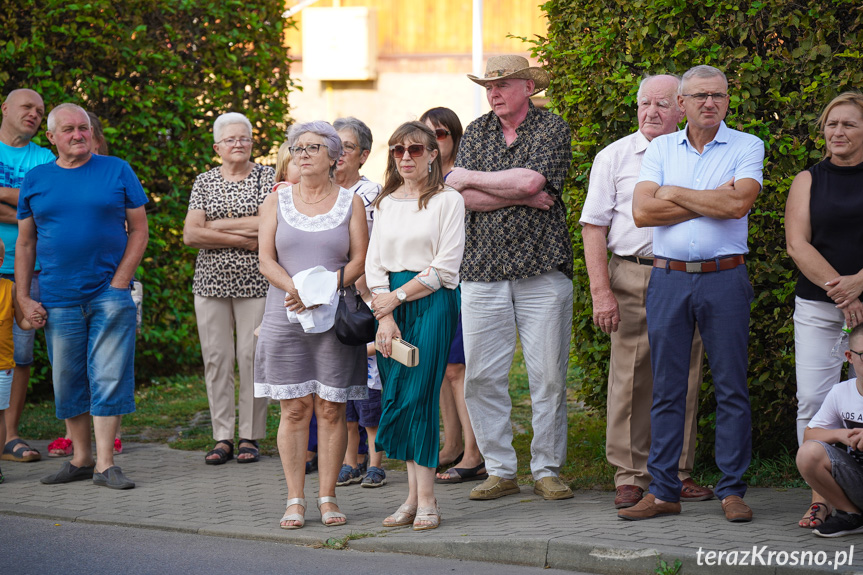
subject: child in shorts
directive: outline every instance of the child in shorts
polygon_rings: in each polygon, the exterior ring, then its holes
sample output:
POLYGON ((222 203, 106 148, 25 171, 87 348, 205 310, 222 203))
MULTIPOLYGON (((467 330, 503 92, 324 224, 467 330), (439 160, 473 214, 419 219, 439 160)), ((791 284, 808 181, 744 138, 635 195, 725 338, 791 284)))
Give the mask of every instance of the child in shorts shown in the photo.
MULTIPOLYGON (((381 391, 382 387, 377 365, 374 343, 368 343, 367 348, 368 382, 368 400, 348 400, 346 410, 346 417, 348 429, 348 443, 345 458, 337 482, 337 486, 343 486, 360 482, 362 487, 374 488, 386 485, 386 474, 382 467, 383 452, 375 450, 375 439, 382 412, 381 401, 381 391), (359 426, 365 427, 368 437, 369 462, 364 477, 359 467, 357 454, 360 440, 359 426)), ((370 300, 370 293, 364 292, 364 299, 370 300)))
MULTIPOLYGON (((836 511, 821 524, 812 529, 815 534, 822 537, 836 537, 863 532, 863 378, 859 377, 836 384, 830 391, 818 412, 810 422, 805 431, 803 444, 798 451, 797 464, 800 473, 810 486, 825 499, 828 506, 836 511)), ((857 374, 863 374, 863 326, 857 324, 849 336, 849 350, 844 353, 857 374)))
MULTIPOLYGON (((15 297, 15 287, 13 282, 7 279, 0 279, 0 445, 5 445, 6 439, 5 410, 9 408, 13 371, 15 364, 13 357, 13 347, 12 322, 16 321, 19 327, 24 330, 30 330, 34 329, 31 323, 24 317, 15 297)), ((0 239, 0 265, 5 257, 5 246, 0 239)), ((0 470, 0 485, 5 481, 1 470, 0 470)))

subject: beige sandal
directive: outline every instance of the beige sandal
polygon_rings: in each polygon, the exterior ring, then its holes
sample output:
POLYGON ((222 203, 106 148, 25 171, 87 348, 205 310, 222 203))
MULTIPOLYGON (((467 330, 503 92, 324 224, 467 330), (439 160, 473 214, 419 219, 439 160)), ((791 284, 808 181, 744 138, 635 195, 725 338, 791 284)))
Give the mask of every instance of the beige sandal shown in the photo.
POLYGON ((810 529, 821 526, 828 517, 830 517, 831 511, 828 505, 822 502, 813 502, 807 511, 798 523, 799 526, 805 528, 810 528, 810 529))
POLYGON ((417 505, 412 505, 404 504, 399 507, 395 513, 387 517, 381 524, 385 527, 398 527, 412 525, 417 514, 417 505))
MULTIPOLYGON (((323 525, 329 527, 345 525, 347 522, 346 517, 343 513, 332 511, 322 513, 321 521, 323 525), (328 522, 332 519, 344 519, 344 521, 338 522, 328 522)), ((331 503, 337 505, 337 500, 335 496, 325 496, 317 498, 317 508, 320 510, 322 504, 327 503, 331 503)))
POLYGON ((306 506, 306 502, 304 498, 293 498, 287 500, 286 507, 286 512, 280 521, 280 527, 283 529, 298 529, 304 526, 305 520, 304 514, 287 514, 287 508, 293 505, 299 505, 303 508, 303 512, 305 512, 306 506), (287 521, 294 521, 299 523, 299 525, 283 525, 287 521))
POLYGON ((417 531, 435 529, 440 525, 441 519, 441 513, 436 501, 434 507, 419 508, 413 523, 413 530, 417 531), (421 522, 425 524, 417 524, 421 522))

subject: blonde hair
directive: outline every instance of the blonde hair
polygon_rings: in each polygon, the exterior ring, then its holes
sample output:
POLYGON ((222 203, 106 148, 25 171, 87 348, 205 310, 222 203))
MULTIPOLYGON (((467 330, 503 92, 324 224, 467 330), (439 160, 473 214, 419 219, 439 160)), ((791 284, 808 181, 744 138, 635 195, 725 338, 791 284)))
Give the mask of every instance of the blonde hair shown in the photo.
POLYGON ((286 140, 280 147, 278 151, 276 164, 275 181, 276 183, 286 181, 289 170, 289 166, 292 158, 290 152, 290 144, 286 140))
MULTIPOLYGON (((826 122, 830 112, 835 108, 844 104, 851 104, 857 106, 863 116, 863 94, 855 91, 847 91, 832 99, 821 113, 818 120, 818 126, 819 130, 823 135, 826 122)), ((832 154, 825 144, 824 158, 830 158, 832 154)))

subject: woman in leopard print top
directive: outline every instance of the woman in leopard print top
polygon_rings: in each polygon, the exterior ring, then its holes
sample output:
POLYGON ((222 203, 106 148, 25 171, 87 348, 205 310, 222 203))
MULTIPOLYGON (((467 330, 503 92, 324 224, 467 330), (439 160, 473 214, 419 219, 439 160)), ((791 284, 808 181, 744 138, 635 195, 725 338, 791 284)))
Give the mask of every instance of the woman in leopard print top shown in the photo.
POLYGON ((235 420, 234 379, 235 357, 240 372, 238 462, 246 463, 258 461, 257 440, 266 436, 267 399, 254 399, 253 373, 255 341, 254 330, 262 320, 268 284, 258 268, 258 208, 274 185, 274 169, 251 162, 252 128, 248 118, 236 112, 220 115, 214 123, 214 149, 221 159, 222 165, 197 176, 193 187, 184 229, 184 242, 198 250, 193 285, 197 321, 205 370, 205 377, 210 408, 215 446, 206 456, 205 463, 216 465, 232 459, 235 420))

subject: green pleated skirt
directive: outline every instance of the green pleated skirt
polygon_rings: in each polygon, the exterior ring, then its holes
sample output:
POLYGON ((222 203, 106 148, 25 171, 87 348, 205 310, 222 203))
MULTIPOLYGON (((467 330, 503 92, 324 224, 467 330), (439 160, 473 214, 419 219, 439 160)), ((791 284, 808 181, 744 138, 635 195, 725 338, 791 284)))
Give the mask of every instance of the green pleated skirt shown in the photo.
MULTIPOLYGON (((438 466, 439 436, 439 393, 447 362, 450 346, 456 332, 460 302, 460 290, 441 289, 419 300, 402 303, 394 310, 394 318, 405 341, 419 348, 419 364, 411 369, 378 353, 377 358, 382 384, 382 414, 375 442, 377 450, 386 452, 388 458, 415 462, 422 466, 434 468, 438 466)), ((416 271, 390 272, 390 288, 394 291, 415 277, 416 271)))

